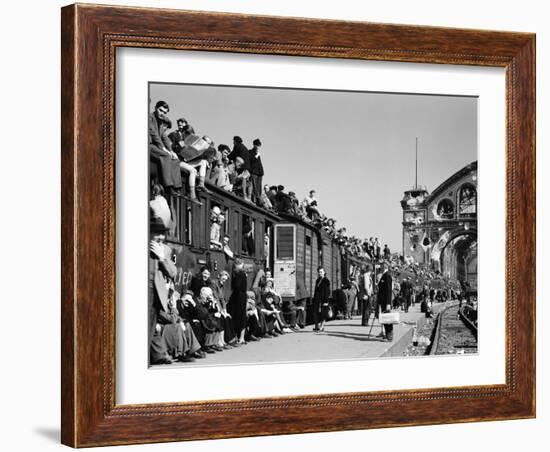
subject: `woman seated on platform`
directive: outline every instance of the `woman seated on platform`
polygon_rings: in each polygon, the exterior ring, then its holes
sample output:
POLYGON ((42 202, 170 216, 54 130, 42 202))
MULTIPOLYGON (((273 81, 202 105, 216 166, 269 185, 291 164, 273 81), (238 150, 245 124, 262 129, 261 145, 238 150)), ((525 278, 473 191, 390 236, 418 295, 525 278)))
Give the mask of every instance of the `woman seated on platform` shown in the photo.
POLYGON ((282 332, 291 332, 294 330, 298 329, 296 325, 297 311, 297 307, 286 304, 286 309, 284 309, 282 298, 274 288, 274 278, 268 277, 262 292, 262 298, 265 302, 268 296, 271 296, 273 300, 273 306, 276 311, 278 323, 282 332))
POLYGON ((204 354, 200 352, 201 348, 200 344, 193 332, 192 328, 180 317, 176 308, 176 299, 179 298, 179 294, 170 289, 168 296, 169 297, 166 309, 162 308, 158 310, 157 317, 157 323, 151 346, 151 363, 155 364, 168 363, 172 360, 178 360, 181 362, 188 362, 193 361, 197 358, 203 358, 204 354))

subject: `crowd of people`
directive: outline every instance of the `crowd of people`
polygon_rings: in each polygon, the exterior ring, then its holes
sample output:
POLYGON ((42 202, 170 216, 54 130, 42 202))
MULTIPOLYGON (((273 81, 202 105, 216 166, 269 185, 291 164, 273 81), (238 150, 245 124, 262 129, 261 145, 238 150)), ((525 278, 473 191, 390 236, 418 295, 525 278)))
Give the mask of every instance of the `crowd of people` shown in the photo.
POLYGON ((208 267, 202 267, 187 286, 185 293, 178 293, 175 284, 176 268, 172 258, 172 249, 163 242, 168 229, 162 218, 156 217, 150 222, 149 285, 149 336, 150 364, 168 364, 176 361, 189 362, 204 358, 209 354, 241 346, 250 342, 294 332, 305 327, 305 306, 297 305, 290 301, 284 301, 275 289, 271 271, 259 270, 250 289, 248 286, 243 261, 237 258, 233 262, 233 274, 222 271, 213 279, 208 267), (231 295, 227 300, 224 287, 231 277, 231 295))
MULTIPOLYGON (((345 227, 338 228, 335 221, 320 212, 315 190, 311 190, 301 202, 293 191, 286 192, 284 186, 262 186, 264 171, 260 153, 262 143, 259 138, 254 140, 249 150, 238 135, 233 138, 233 149, 223 143, 218 146, 207 136, 199 137, 185 118, 177 119, 177 129, 172 130, 168 103, 159 100, 149 118, 149 148, 151 159, 158 164, 150 201, 149 328, 150 364, 193 361, 226 349, 242 346, 248 342, 294 332, 307 325, 305 300, 284 301, 275 289, 270 270, 259 270, 252 286, 248 287, 243 262, 235 257, 229 245, 230 237, 223 233, 224 213, 218 206, 212 207, 210 214, 210 247, 224 251, 233 263, 233 275, 223 270, 212 280, 209 268, 204 267, 194 276, 185 293, 178 293, 174 283, 176 273, 171 248, 164 243, 166 235, 173 227, 173 217, 168 200, 173 196, 183 196, 200 205, 199 193, 209 191, 204 182, 231 192, 247 201, 274 212, 292 215, 321 229, 349 255, 356 256, 369 263, 351 273, 351 277, 338 288, 332 287, 323 268, 319 269, 312 300, 314 331, 321 331, 334 306, 346 320, 357 314, 362 314, 362 324, 367 325, 373 313, 376 317, 397 308, 407 311, 412 304, 420 303, 422 312, 431 317, 431 303, 461 296, 461 291, 444 284, 436 289, 430 282, 444 280, 439 273, 406 257, 391 253, 387 244, 382 247, 378 238, 361 239, 348 235, 345 227), (231 296, 226 300, 224 286, 231 278, 231 296), (184 196, 182 172, 187 173, 188 191, 184 196)), ((253 227, 243 226, 243 254, 252 254, 254 249, 253 227)), ((391 341, 393 337, 393 324, 383 324, 381 339, 391 341)), ((265 251, 269 252, 269 235, 265 235, 265 251)))
POLYGON ((378 238, 361 239, 355 236, 348 235, 345 227, 337 228, 335 219, 325 216, 319 209, 316 191, 312 189, 301 202, 294 191, 285 191, 284 185, 263 185, 264 169, 261 156, 262 143, 259 138, 254 139, 250 150, 244 143, 240 136, 233 136, 232 148, 226 144, 216 145, 210 137, 197 135, 193 127, 186 118, 176 119, 176 128, 172 130, 172 122, 168 116, 170 108, 167 102, 160 100, 155 105, 154 111, 149 115, 149 150, 151 158, 158 166, 158 173, 154 182, 163 187, 165 197, 184 196, 182 170, 187 176, 188 189, 186 196, 193 203, 201 204, 199 196, 201 192, 209 193, 206 182, 236 195, 267 210, 278 214, 282 213, 294 216, 324 231, 332 239, 338 242, 347 254, 372 260, 379 260, 381 256, 388 258, 391 253, 388 245, 381 246, 378 238))

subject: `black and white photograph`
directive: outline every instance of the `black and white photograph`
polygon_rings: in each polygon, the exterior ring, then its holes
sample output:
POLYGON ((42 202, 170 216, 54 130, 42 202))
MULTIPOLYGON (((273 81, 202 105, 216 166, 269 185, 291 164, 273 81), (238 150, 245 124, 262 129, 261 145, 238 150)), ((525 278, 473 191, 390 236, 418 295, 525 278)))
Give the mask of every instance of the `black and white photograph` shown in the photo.
POLYGON ((155 368, 257 364, 369 359, 478 354, 478 170, 478 98, 473 96, 166 83, 150 81, 147 111, 149 167, 148 176, 149 210, 148 365, 155 368))

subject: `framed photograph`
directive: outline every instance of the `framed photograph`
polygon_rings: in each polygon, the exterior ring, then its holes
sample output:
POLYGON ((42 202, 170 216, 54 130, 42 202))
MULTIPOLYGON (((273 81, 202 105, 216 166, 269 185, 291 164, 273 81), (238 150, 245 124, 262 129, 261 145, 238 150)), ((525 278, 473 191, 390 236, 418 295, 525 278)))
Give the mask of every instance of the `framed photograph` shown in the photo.
POLYGON ((535 416, 535 38, 533 34, 76 4, 62 10, 62 443, 79 447, 526 418, 535 416))

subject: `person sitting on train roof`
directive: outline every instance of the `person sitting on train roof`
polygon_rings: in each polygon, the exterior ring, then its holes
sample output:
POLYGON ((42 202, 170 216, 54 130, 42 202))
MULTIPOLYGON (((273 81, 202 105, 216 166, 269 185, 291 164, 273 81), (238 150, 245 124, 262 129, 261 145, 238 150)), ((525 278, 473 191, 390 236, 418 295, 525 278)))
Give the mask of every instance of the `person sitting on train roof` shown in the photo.
POLYGON ((220 152, 220 158, 213 162, 209 177, 209 182, 214 185, 227 191, 232 191, 233 186, 230 180, 229 171, 229 158, 228 160, 229 148, 223 144, 217 147, 220 152))
POLYGON ((149 115, 148 126, 149 153, 152 159, 158 163, 160 171, 160 182, 167 190, 169 196, 174 195, 179 195, 182 185, 182 181, 178 157, 176 153, 171 150, 171 142, 167 135, 167 131, 171 127, 171 123, 167 115, 169 111, 169 105, 164 101, 161 100, 156 103, 154 111, 149 115))
POLYGON ((204 184, 206 177, 206 172, 210 163, 216 155, 216 151, 213 147, 213 142, 209 137, 205 136, 201 139, 194 134, 194 131, 185 118, 181 118, 177 120, 178 128, 170 134, 168 138, 171 142, 171 149, 176 154, 179 159, 179 167, 189 174, 189 197, 192 202, 199 203, 198 199, 196 195, 196 190, 211 193, 204 184), (196 181, 197 173, 199 176, 199 185, 196 187, 196 181), (198 147, 197 142, 200 143, 200 147, 198 147))
POLYGON ((252 193, 252 183, 250 179, 250 152, 243 143, 242 137, 236 136, 233 139, 234 146, 232 151, 228 156, 230 160, 235 161, 239 158, 243 161, 242 165, 236 170, 240 180, 238 185, 240 185, 238 193, 247 201, 251 201, 252 193))
POLYGON ((228 167, 229 180, 232 186, 232 190, 236 195, 241 197, 246 200, 250 200, 248 186, 249 182, 250 174, 248 170, 244 169, 244 161, 241 157, 237 157, 234 162, 231 162, 228 167))
POLYGON ((249 151, 250 161, 250 167, 252 190, 252 201, 256 203, 257 205, 262 206, 262 200, 261 202, 262 192, 262 179, 264 175, 264 170, 263 165, 261 160, 260 151, 262 144, 259 138, 255 138, 253 142, 253 148, 249 151))
POLYGON ((185 118, 180 118, 176 120, 177 129, 171 132, 168 136, 171 142, 171 147, 172 151, 179 155, 183 150, 185 146, 184 140, 191 135, 191 126, 185 118))
POLYGON ((310 219, 314 221, 319 218, 320 214, 317 206, 318 204, 316 197, 316 190, 310 190, 308 196, 302 201, 302 205, 306 212, 306 214, 310 219))
POLYGON ((289 213, 299 218, 302 218, 302 214, 299 201, 296 196, 295 192, 291 191, 289 191, 288 195, 290 204, 289 213))
POLYGON ((273 210, 273 206, 270 199, 268 194, 270 190, 269 186, 265 185, 262 190, 260 196, 260 206, 267 210, 273 210))
POLYGON ((276 197, 277 193, 277 186, 275 185, 271 185, 273 186, 270 186, 268 191, 265 192, 273 209, 277 209, 276 205, 277 205, 276 197))
POLYGON ((291 209, 291 202, 290 198, 288 194, 284 192, 285 187, 282 185, 277 185, 277 192, 275 196, 275 208, 277 212, 284 213, 289 213, 291 209))

